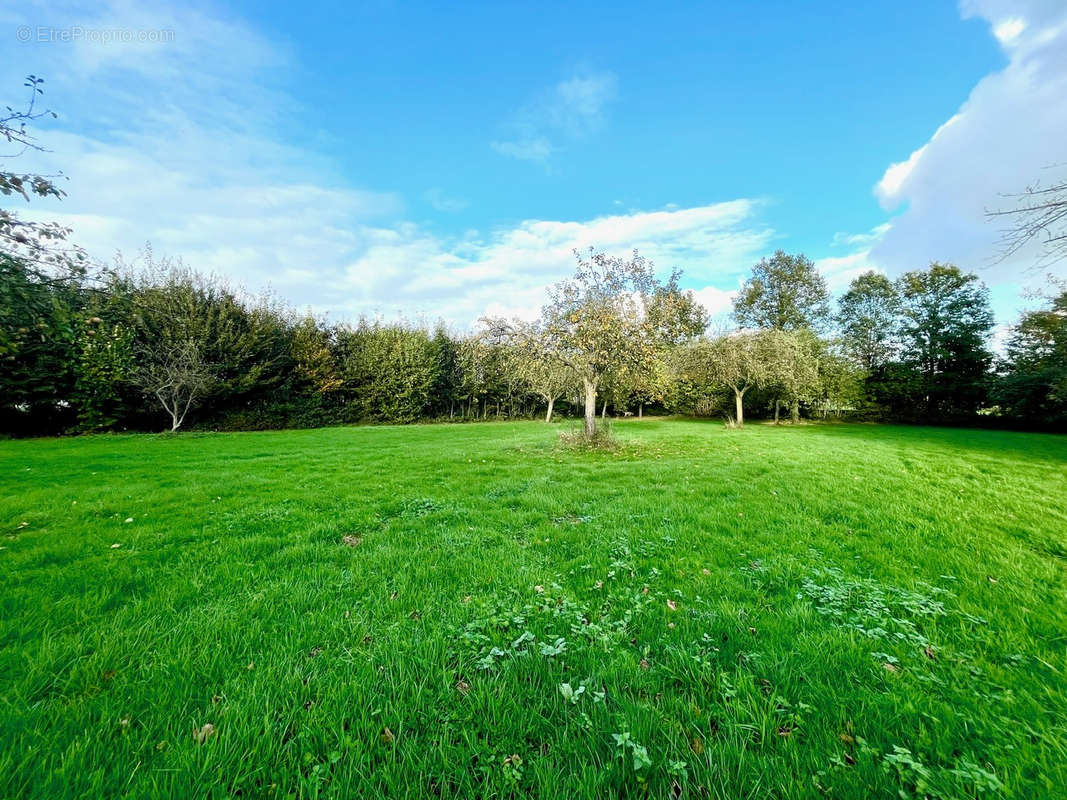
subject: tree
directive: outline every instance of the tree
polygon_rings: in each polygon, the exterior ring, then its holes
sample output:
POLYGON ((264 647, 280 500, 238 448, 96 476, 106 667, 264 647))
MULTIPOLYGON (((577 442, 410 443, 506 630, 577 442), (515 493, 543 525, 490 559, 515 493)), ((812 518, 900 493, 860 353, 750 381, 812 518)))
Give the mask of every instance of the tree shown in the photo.
POLYGON ((154 395, 171 418, 171 431, 177 431, 195 402, 203 398, 208 392, 214 379, 213 369, 203 360, 198 344, 190 338, 182 341, 163 342, 142 353, 142 366, 136 374, 136 380, 146 393, 154 395))
POLYGON ((1007 223, 1008 227, 1001 231, 1001 251, 1000 260, 1005 260, 1016 254, 1031 241, 1038 241, 1042 252, 1038 263, 1046 266, 1067 256, 1067 180, 1062 180, 1045 187, 1038 184, 1027 187, 1023 192, 1008 196, 1016 201, 1016 208, 987 211, 987 217, 1007 223))
POLYGON ((810 259, 801 254, 791 255, 779 250, 769 259, 763 259, 753 267, 753 274, 744 284, 734 301, 734 318, 741 327, 758 329, 794 330, 806 328, 818 331, 825 328, 829 315, 829 293, 825 280, 810 259))
POLYGON ((741 332, 710 339, 701 339, 675 352, 674 369, 676 378, 682 381, 710 387, 721 386, 732 391, 735 404, 735 419, 738 427, 743 427, 744 421, 743 398, 749 390, 766 384, 770 376, 767 335, 763 332, 741 332))
POLYGON ((300 319, 292 328, 290 344, 293 374, 299 389, 305 390, 314 396, 322 396, 335 392, 340 389, 343 383, 334 353, 334 331, 322 324, 309 314, 300 319))
POLYGON ((137 270, 119 260, 115 270, 130 296, 138 349, 151 350, 158 346, 171 351, 184 342, 194 342, 203 361, 212 365, 214 377, 208 394, 201 398, 206 411, 215 413, 226 407, 245 405, 283 386, 293 375, 291 326, 286 311, 269 296, 250 297, 232 288, 216 276, 206 275, 185 267, 180 260, 156 259, 150 247, 141 256, 142 266, 137 270))
POLYGON ((1028 420, 1059 424, 1067 421, 1067 282, 1052 278, 1052 291, 1045 297, 1049 307, 1024 313, 1014 328, 1008 342, 1003 374, 997 387, 997 400, 1007 413, 1028 420))
MULTIPOLYGON (((514 367, 526 385, 547 404, 545 422, 552 422, 555 401, 579 384, 579 380, 573 369, 560 361, 547 357, 544 345, 517 349, 515 353, 514 367)), ((527 336, 536 336, 534 332, 529 332, 527 336)))
POLYGON ((432 388, 436 377, 436 353, 431 339, 426 331, 401 324, 386 324, 376 321, 361 320, 355 328, 343 330, 340 335, 345 390, 353 399, 363 418, 389 422, 410 423, 424 416, 430 409, 432 388))
POLYGON ((577 266, 574 278, 558 283, 550 292, 550 301, 543 309, 540 324, 533 328, 537 336, 530 336, 528 330, 497 321, 490 321, 491 326, 506 333, 512 343, 573 370, 582 384, 585 415, 585 436, 592 437, 596 430, 596 405, 598 388, 610 374, 625 372, 639 374, 650 370, 657 355, 676 343, 701 332, 706 326, 706 313, 690 293, 679 288, 680 273, 676 271, 663 283, 657 280, 653 264, 635 251, 627 260, 591 250, 588 259, 575 250, 577 266))
POLYGON ((839 300, 836 321, 841 332, 842 342, 847 354, 863 369, 870 372, 890 361, 895 354, 896 346, 894 338, 900 304, 898 293, 892 282, 882 274, 870 271, 857 276, 839 300))
POLYGON ((59 282, 43 283, 24 261, 0 253, 0 405, 7 429, 23 432, 61 429, 68 421, 62 401, 69 396, 74 378, 75 322, 79 300, 77 283, 70 279, 59 282))
POLYGON ((987 376, 992 357, 986 345, 994 321, 989 305, 988 290, 975 275, 962 273, 957 267, 933 262, 927 270, 904 273, 897 281, 897 290, 901 299, 901 325, 902 359, 905 365, 913 367, 922 376, 922 392, 927 415, 934 417, 973 414, 986 399, 988 387, 987 376))
POLYGON ((763 384, 774 392, 774 422, 778 425, 780 403, 783 398, 790 404, 792 423, 799 423, 799 402, 813 400, 818 392, 820 379, 819 368, 821 345, 817 337, 807 329, 792 331, 769 330, 762 333, 759 351, 765 362, 763 384))
MULTIPOLYGON (((21 263, 37 282, 65 281, 71 277, 85 275, 87 258, 83 249, 66 243, 71 229, 56 224, 23 220, 13 211, 0 208, 0 254, 21 263)), ((0 155, 0 194, 7 196, 19 195, 28 203, 33 197, 62 199, 66 193, 55 183, 59 176, 17 172, 7 169, 7 161, 22 155, 28 150, 44 151, 27 126, 41 118, 58 116, 52 110, 38 108, 37 103, 43 92, 44 79, 30 74, 23 83, 30 96, 21 111, 7 106, 6 113, 0 117, 0 136, 12 152, 0 155)))

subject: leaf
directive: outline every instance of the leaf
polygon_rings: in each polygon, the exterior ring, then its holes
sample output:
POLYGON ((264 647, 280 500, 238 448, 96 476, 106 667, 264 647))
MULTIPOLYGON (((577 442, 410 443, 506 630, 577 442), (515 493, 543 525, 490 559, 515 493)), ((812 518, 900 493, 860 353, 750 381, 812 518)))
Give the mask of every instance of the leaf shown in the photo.
POLYGON ((381 740, 386 746, 390 746, 394 744, 395 740, 395 736, 388 726, 386 727, 381 735, 381 740))
POLYGON ((672 611, 677 610, 677 603, 667 598, 666 603, 668 608, 672 611))
POLYGON ((349 547, 357 547, 363 542, 362 537, 354 534, 347 534, 342 537, 342 543, 349 547))
POLYGON ((690 746, 691 749, 694 754, 699 756, 703 754, 705 749, 703 740, 699 737, 693 737, 690 746))

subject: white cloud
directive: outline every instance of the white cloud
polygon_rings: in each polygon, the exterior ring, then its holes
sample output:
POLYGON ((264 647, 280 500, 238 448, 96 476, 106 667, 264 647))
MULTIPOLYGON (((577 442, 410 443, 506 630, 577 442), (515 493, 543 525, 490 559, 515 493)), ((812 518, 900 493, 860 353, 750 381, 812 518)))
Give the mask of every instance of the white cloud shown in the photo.
MULTIPOLYGON (((760 219, 763 201, 747 199, 696 207, 638 210, 581 220, 531 219, 497 229, 444 237, 406 219, 404 201, 393 193, 337 184, 334 164, 293 142, 279 115, 305 120, 298 102, 281 89, 279 73, 296 71, 286 52, 242 25, 177 6, 147 6, 114 0, 31 21, 38 24, 175 30, 173 48, 163 42, 152 49, 97 49, 50 44, 31 51, 34 61, 49 78, 47 100, 64 113, 60 123, 41 130, 52 152, 34 155, 25 168, 51 172, 61 167, 70 177, 68 198, 61 202, 34 202, 23 213, 72 226, 75 240, 103 261, 119 249, 130 255, 150 240, 158 254, 181 256, 191 268, 223 274, 254 292, 270 285, 292 303, 345 318, 374 313, 444 318, 462 327, 484 314, 536 316, 548 286, 573 272, 573 249, 594 246, 622 255, 637 246, 664 271, 681 266, 712 311, 723 309, 740 274, 764 251, 774 234, 760 219)), ((586 73, 562 81, 527 109, 530 128, 565 142, 594 132, 615 89, 612 75, 586 73)), ((462 210, 466 202, 439 187, 430 187, 421 199, 443 213, 462 210)), ((0 52, 5 85, 19 86, 27 53, 0 52)), ((544 159, 553 151, 546 138, 544 159)))
POLYGON ((1025 21, 1017 17, 1009 17, 996 24, 993 29, 995 37, 1005 45, 1009 45, 1016 40, 1026 27, 1025 21))
POLYGON ((988 210, 1013 205, 1002 195, 1019 191, 1034 183, 1067 175, 1065 143, 1067 134, 1067 6, 1060 0, 963 0, 961 14, 986 20, 1008 59, 1006 67, 981 79, 955 114, 905 160, 889 166, 874 192, 886 210, 903 208, 869 252, 868 257, 891 274, 922 267, 932 260, 948 261, 978 273, 987 283, 995 284, 1034 269, 1035 251, 1028 249, 1009 262, 996 264, 998 229, 985 215, 988 210))
POLYGON ((531 220, 484 235, 473 233, 455 240, 442 239, 410 225, 397 229, 377 229, 369 234, 370 245, 349 265, 346 292, 348 313, 371 307, 387 315, 402 312, 430 317, 442 315, 465 326, 485 314, 533 318, 544 300, 546 288, 573 272, 575 248, 581 251, 591 246, 625 256, 635 246, 664 272, 675 267, 685 269, 689 285, 698 286, 698 297, 716 314, 728 306, 733 293, 720 287, 734 285, 773 238, 773 231, 759 222, 760 201, 739 200, 694 208, 611 215, 584 221, 531 220))
POLYGON ((576 140, 591 135, 603 125, 605 108, 617 94, 617 79, 610 72, 577 73, 558 83, 519 110, 502 128, 506 138, 491 141, 490 146, 500 154, 518 159, 546 163, 552 154, 560 148, 553 140, 576 140))

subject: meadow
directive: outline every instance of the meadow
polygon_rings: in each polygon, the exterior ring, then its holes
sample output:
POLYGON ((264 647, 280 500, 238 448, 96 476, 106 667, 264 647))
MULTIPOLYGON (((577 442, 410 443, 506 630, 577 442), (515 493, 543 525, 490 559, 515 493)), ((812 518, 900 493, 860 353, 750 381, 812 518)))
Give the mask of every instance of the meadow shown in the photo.
POLYGON ((558 426, 532 422, 348 428, 238 434, 124 435, 0 442, 0 797, 510 797, 1058 797, 1067 791, 1067 436, 873 425, 747 426, 743 431, 693 420, 647 419, 616 422, 617 450, 580 453, 557 445, 558 426))

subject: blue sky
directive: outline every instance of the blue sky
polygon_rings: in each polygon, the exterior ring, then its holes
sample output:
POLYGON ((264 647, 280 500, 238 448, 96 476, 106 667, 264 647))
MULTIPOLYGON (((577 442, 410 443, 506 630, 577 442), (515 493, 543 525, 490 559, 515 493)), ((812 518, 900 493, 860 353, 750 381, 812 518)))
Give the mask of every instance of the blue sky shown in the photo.
POLYGON ((69 198, 24 209, 27 214, 66 222, 95 256, 132 255, 146 242, 200 270, 220 272, 253 291, 268 286, 298 305, 344 319, 364 313, 446 319, 463 328, 485 313, 532 315, 547 285, 570 272, 572 247, 592 245, 622 253, 637 245, 665 270, 678 265, 710 310, 722 313, 751 264, 778 247, 811 255, 837 290, 864 268, 898 274, 938 258, 977 272, 991 287, 999 323, 1013 321, 1028 287, 1042 283, 1030 252, 996 265, 996 229, 982 213, 1067 160, 1067 7, 1061 0, 656 4, 352 4, 340 12, 334 4, 105 2, 35 2, 0 11, 10 42, 0 50, 0 78, 12 103, 27 72, 46 76, 47 101, 61 116, 39 130, 50 153, 24 157, 27 168, 64 169, 69 198))

